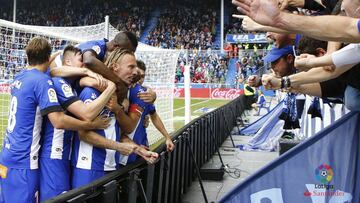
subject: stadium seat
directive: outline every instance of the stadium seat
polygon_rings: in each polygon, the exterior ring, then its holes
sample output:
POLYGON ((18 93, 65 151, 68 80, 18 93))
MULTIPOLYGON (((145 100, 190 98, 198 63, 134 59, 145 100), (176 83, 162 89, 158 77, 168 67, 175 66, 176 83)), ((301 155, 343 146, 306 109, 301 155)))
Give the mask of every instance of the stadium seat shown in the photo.
POLYGON ((264 103, 259 106, 258 110, 257 115, 260 115, 261 109, 263 109, 267 110, 267 114, 270 110, 272 99, 275 97, 271 97, 269 101, 265 101, 264 103))

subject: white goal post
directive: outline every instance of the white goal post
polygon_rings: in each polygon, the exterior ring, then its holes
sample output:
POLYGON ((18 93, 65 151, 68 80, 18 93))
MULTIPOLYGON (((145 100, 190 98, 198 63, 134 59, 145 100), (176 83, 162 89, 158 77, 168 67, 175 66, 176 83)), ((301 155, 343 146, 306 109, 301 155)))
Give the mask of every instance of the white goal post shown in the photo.
MULTIPOLYGON (((0 144, 2 145, 7 125, 7 121, 9 100, 9 85, 15 74, 19 72, 26 66, 27 62, 26 55, 24 50, 27 43, 33 36, 41 36, 47 38, 51 44, 54 52, 62 49, 68 44, 77 44, 85 41, 102 39, 106 35, 103 33, 108 33, 109 39, 113 39, 118 32, 113 26, 102 23, 88 26, 72 27, 52 27, 24 25, 11 22, 0 19, 0 115, 0 144)), ((145 84, 153 89, 157 92, 157 98, 155 105, 158 113, 162 119, 169 133, 173 131, 173 97, 175 72, 179 51, 160 49, 140 43, 136 53, 137 58, 144 61, 147 67, 145 84)), ((158 141, 163 137, 151 124, 148 129, 149 143, 152 144, 158 141)))

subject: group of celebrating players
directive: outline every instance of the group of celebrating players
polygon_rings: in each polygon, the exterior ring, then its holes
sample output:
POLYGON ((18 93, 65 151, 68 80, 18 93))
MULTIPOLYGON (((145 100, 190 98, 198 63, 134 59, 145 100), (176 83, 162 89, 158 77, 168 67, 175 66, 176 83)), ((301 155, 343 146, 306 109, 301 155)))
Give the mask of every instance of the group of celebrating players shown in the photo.
POLYGON ((157 153, 150 151, 146 131, 150 118, 154 125, 165 137, 167 150, 172 152, 174 145, 160 118, 155 109, 156 93, 149 88, 143 86, 146 68, 145 63, 136 59, 134 54, 138 43, 135 35, 130 32, 119 32, 112 41, 105 40, 89 41, 76 46, 69 45, 62 51, 51 55, 51 46, 47 39, 40 37, 36 37, 30 40, 26 47, 26 52, 29 66, 17 75, 11 84, 11 97, 8 124, 0 161, 1 190, 0 202, 42 202, 70 190, 87 184, 141 157, 150 163, 154 163, 158 157, 157 153))

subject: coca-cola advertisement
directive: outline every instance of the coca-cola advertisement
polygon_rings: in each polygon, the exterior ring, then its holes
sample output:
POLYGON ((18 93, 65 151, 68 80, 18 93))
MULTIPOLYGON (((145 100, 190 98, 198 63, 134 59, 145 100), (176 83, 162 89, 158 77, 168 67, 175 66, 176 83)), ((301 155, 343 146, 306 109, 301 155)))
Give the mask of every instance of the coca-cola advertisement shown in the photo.
POLYGON ((237 89, 221 88, 217 88, 215 89, 211 89, 211 98, 214 99, 227 99, 231 100, 234 99, 242 94, 243 94, 243 90, 237 89))
MULTIPOLYGON (((243 90, 241 89, 220 88, 210 89, 212 88, 210 88, 191 88, 190 90, 191 98, 205 98, 210 99, 208 98, 215 99, 226 99, 231 100, 237 97, 242 94, 243 94, 243 90)), ((175 88, 174 91, 174 97, 177 98, 183 98, 184 96, 184 88, 175 88)))

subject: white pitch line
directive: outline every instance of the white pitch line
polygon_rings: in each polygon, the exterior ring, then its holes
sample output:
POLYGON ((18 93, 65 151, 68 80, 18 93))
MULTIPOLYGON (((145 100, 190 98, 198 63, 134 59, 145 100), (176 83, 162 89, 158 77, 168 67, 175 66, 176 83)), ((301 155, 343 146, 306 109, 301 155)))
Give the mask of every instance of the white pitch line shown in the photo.
MULTIPOLYGON (((191 105, 191 107, 195 106, 199 104, 205 103, 211 100, 209 99, 204 101, 198 102, 196 103, 191 105)), ((185 108, 185 106, 183 107, 181 107, 177 109, 173 110, 174 112, 185 108)))

